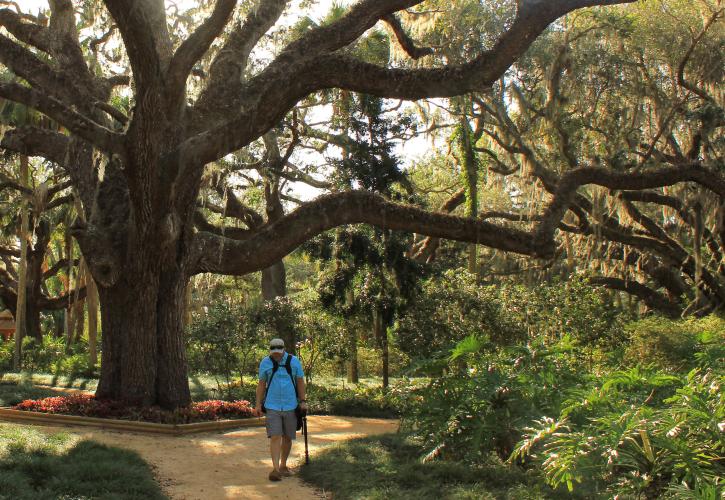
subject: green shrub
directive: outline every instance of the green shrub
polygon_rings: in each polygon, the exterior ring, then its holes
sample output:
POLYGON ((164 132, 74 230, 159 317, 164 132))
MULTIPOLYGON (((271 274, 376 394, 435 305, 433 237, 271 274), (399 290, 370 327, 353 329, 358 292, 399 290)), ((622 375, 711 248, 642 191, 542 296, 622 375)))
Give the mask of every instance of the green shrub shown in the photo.
POLYGON ((5 340, 0 339, 0 374, 7 371, 11 371, 13 367, 14 342, 12 340, 3 341, 5 340))
POLYGON ((205 373, 215 376, 217 383, 217 388, 221 392, 235 380, 243 380, 244 376, 255 374, 262 347, 261 340, 248 309, 237 306, 233 307, 221 302, 210 307, 203 316, 192 323, 188 328, 187 341, 187 357, 191 373, 205 373))
POLYGON ((725 474, 725 434, 722 428, 725 417, 725 396, 722 391, 725 377, 712 371, 694 370, 685 376, 676 377, 658 372, 636 368, 623 372, 617 372, 606 378, 588 393, 572 400, 564 409, 558 419, 543 418, 528 429, 528 435, 518 444, 511 460, 531 459, 540 466, 548 482, 554 487, 565 485, 571 492, 577 489, 608 498, 620 496, 653 499, 668 495, 681 496, 684 491, 705 490, 716 491, 716 499, 722 494, 722 478, 725 474))
POLYGON ((625 350, 624 363, 630 366, 639 364, 656 366, 667 371, 687 371, 697 366, 713 366, 725 362, 725 320, 714 315, 700 319, 674 320, 658 317, 652 317, 631 323, 626 327, 630 340, 625 350))
POLYGON ((480 338, 470 337, 458 344, 448 360, 447 374, 432 380, 427 387, 413 392, 410 397, 410 410, 403 418, 404 427, 422 438, 431 455, 478 464, 482 463, 493 452, 506 459, 528 424, 543 412, 558 411, 564 389, 583 379, 571 370, 572 347, 568 341, 549 347, 542 345, 498 349, 480 338))
MULTIPOLYGON (((72 377, 83 376, 93 376, 97 374, 98 367, 91 367, 86 343, 80 343, 73 345, 69 351, 66 350, 64 339, 46 335, 39 344, 34 338, 29 337, 23 338, 22 353, 22 366, 24 371, 68 376, 72 377)), ((11 371, 14 349, 14 341, 0 342, 0 371, 11 371)))

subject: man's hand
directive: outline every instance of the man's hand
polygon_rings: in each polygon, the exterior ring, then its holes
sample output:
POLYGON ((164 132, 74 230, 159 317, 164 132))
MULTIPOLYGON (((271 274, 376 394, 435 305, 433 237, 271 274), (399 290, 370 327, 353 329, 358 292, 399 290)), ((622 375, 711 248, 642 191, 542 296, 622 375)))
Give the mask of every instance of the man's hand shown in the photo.
POLYGON ((260 404, 257 404, 255 407, 254 411, 254 415, 258 417, 261 417, 263 414, 262 409, 260 404))
POLYGON ((305 414, 307 413, 307 406, 306 402, 300 402, 299 405, 300 409, 304 415, 305 414))

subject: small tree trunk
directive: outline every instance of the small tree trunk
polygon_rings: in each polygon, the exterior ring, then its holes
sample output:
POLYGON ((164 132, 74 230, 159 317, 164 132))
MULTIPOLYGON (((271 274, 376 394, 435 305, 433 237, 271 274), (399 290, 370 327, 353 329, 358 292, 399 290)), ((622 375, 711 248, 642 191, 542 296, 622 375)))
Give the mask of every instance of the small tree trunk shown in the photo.
POLYGON ((374 336, 378 341, 382 351, 382 367, 383 389, 388 388, 389 384, 389 353, 387 333, 383 323, 382 313, 377 308, 373 312, 373 322, 374 336))
POLYGON ((85 328, 85 299, 80 299, 75 302, 74 307, 73 320, 74 318, 74 328, 73 343, 78 343, 82 340, 85 328))
POLYGON ((73 325, 73 285, 72 281, 73 273, 73 250, 71 234, 68 228, 69 224, 66 225, 64 247, 66 257, 68 261, 67 276, 67 287, 68 303, 65 309, 65 321, 64 325, 66 352, 68 352, 72 341, 73 325))
MULTIPOLYGON (((472 138, 473 134, 470 128, 467 116, 463 115, 460 119, 460 139, 462 158, 464 179, 466 188, 466 216, 476 219, 478 212, 478 169, 476 156, 473 147, 472 138)), ((474 275, 477 271, 477 246, 475 243, 468 246, 468 271, 474 275)))
MULTIPOLYGON (((27 286, 27 262, 28 248, 29 216, 27 203, 23 202, 21 210, 21 224, 20 231, 21 249, 20 262, 18 274, 18 283, 17 298, 15 320, 15 338, 13 366, 16 371, 21 370, 22 348, 22 341, 26 332, 26 308, 27 286)), ((20 177, 21 185, 28 186, 29 162, 28 157, 23 155, 20 159, 20 177)))
POLYGON ((78 273, 78 277, 75 290, 73 304, 73 313, 72 317, 73 321, 72 334, 72 342, 77 343, 81 341, 83 335, 85 318, 85 300, 80 297, 80 290, 84 287, 86 282, 85 267, 79 262, 78 273))
POLYGON ((354 328, 349 328, 349 355, 348 374, 347 381, 353 383, 359 383, 358 349, 358 345, 357 330, 354 328))

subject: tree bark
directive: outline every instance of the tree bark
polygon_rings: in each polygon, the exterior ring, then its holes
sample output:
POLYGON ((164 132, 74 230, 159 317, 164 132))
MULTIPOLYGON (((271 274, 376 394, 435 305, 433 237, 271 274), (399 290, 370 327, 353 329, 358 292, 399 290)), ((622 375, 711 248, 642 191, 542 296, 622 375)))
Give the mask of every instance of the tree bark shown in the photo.
POLYGON ((183 333, 184 300, 186 281, 178 275, 147 272, 144 276, 130 276, 122 278, 116 286, 99 289, 103 327, 101 375, 96 395, 100 398, 122 400, 130 404, 147 406, 157 404, 166 408, 175 408, 188 405, 191 401, 187 375, 183 333))
POLYGON ((348 335, 349 341, 349 351, 348 374, 347 380, 351 383, 359 383, 358 347, 357 331, 354 327, 349 329, 348 335))
POLYGON ((98 323, 98 309, 99 303, 98 290, 96 284, 87 268, 87 264, 83 261, 83 265, 86 270, 87 282, 86 280, 88 315, 88 338, 89 360, 89 369, 93 370, 97 362, 97 345, 98 323))
MULTIPOLYGON (((13 365, 16 371, 21 370, 22 345, 22 341, 26 333, 26 317, 27 275, 28 235, 29 216, 27 203, 24 200, 21 210, 21 224, 20 231, 21 249, 20 262, 18 274, 18 283, 17 298, 15 320, 16 323, 13 365)), ((27 156, 22 155, 20 159, 20 178, 23 186, 28 186, 29 161, 27 156)))

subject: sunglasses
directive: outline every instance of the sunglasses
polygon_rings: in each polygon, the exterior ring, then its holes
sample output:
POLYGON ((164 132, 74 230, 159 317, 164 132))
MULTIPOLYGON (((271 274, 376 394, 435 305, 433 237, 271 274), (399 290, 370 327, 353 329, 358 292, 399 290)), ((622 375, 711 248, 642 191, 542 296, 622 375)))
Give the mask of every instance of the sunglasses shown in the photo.
POLYGON ((284 349, 284 346, 280 346, 279 345, 275 346, 270 346, 269 349, 272 350, 280 349, 284 349))

